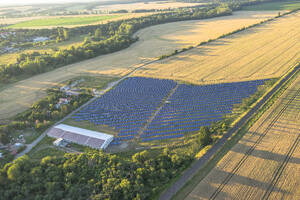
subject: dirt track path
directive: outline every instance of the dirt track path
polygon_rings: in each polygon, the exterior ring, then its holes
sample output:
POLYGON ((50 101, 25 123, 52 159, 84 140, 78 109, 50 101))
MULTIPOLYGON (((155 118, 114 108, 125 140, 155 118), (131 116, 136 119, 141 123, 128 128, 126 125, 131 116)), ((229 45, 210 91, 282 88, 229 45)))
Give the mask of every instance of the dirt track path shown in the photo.
POLYGON ((223 34, 254 23, 258 22, 275 15, 278 12, 237 12, 231 16, 221 17, 204 20, 197 20, 178 22, 159 25, 140 30, 137 34, 140 40, 127 49, 117 52, 63 67, 50 72, 44 73, 8 86, 5 88, 0 89, 0 119, 5 119, 25 110, 30 107, 32 103, 45 95, 45 90, 56 85, 61 82, 80 75, 89 75, 93 76, 102 75, 108 75, 123 76, 135 69, 146 63, 154 60, 159 56, 163 54, 167 54, 175 50, 192 45, 196 45, 202 41, 207 41, 208 39, 215 38, 223 34))

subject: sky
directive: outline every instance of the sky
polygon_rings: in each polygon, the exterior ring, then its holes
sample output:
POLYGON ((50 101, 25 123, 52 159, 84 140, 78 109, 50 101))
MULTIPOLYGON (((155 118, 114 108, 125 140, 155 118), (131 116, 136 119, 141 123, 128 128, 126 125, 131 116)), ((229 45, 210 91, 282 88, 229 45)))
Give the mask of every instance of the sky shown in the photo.
POLYGON ((94 0, 0 0, 0 6, 7 5, 20 5, 37 4, 47 4, 51 3, 53 4, 60 3, 64 3, 81 2, 87 2, 96 1, 94 0))

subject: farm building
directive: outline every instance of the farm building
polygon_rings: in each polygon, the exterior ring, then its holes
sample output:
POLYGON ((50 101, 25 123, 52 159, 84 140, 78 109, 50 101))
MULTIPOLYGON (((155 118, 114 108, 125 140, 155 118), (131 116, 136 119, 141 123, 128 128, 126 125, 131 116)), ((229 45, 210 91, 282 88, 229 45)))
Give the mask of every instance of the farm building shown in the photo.
POLYGON ((106 149, 107 147, 112 141, 114 137, 111 135, 106 134, 99 132, 89 130, 75 127, 67 125, 61 124, 54 127, 48 132, 48 136, 50 137, 63 139, 69 142, 71 142, 82 145, 97 149, 106 149))
POLYGON ((33 39, 33 42, 43 42, 49 40, 49 38, 47 37, 37 37, 33 39))

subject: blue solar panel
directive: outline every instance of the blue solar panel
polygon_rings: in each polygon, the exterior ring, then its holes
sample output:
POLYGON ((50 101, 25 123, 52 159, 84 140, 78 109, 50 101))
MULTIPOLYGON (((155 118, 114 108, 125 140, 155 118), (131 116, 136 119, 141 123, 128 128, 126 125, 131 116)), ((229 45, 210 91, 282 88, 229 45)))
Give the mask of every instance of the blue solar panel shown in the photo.
POLYGON ((256 92, 258 86, 264 84, 265 80, 260 80, 234 83, 230 83, 207 85, 197 85, 179 84, 174 93, 170 97, 169 95, 172 89, 176 87, 177 83, 171 80, 166 80, 137 77, 130 77, 121 82, 115 87, 72 116, 75 121, 88 121, 96 125, 108 126, 114 129, 118 132, 118 136, 113 142, 113 144, 118 144, 123 140, 131 140, 137 137, 142 138, 142 141, 148 141, 181 137, 190 132, 198 131, 201 126, 208 126, 213 122, 220 121, 225 114, 231 113, 234 104, 241 103, 243 98, 246 98, 256 92), (158 113, 151 122, 145 127, 154 113, 161 105, 162 107, 158 113))

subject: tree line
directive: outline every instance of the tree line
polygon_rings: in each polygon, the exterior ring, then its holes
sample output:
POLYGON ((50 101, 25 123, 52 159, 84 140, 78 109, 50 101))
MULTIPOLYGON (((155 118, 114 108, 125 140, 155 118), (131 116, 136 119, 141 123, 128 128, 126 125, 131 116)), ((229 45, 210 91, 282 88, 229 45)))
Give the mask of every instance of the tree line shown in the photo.
POLYGON ((10 137, 14 131, 21 130, 28 128, 34 128, 37 132, 42 132, 57 121, 61 119, 69 113, 77 108, 81 105, 88 101, 92 96, 88 94, 84 93, 80 94, 77 96, 73 96, 69 104, 62 105, 59 107, 55 107, 60 98, 64 98, 68 97, 57 89, 50 89, 47 91, 48 95, 42 99, 34 103, 30 109, 18 115, 11 120, 10 123, 4 125, 0 125, 0 142, 7 145, 10 141, 10 137))
POLYGON ((76 35, 92 33, 95 35, 92 40, 86 39, 82 44, 77 47, 72 46, 68 49, 58 50, 52 53, 40 53, 36 52, 19 55, 17 62, 13 64, 3 65, 0 66, 0 83, 9 83, 21 74, 29 76, 49 71, 62 66, 98 56, 114 52, 128 47, 139 39, 132 36, 137 31, 143 28, 154 25, 165 23, 185 20, 202 19, 219 16, 228 15, 232 13, 231 9, 225 5, 215 7, 211 6, 212 7, 197 8, 179 9, 175 11, 166 13, 161 13, 143 17, 117 21, 106 24, 80 27, 69 29, 58 29, 54 31, 57 37, 57 40, 65 39, 65 35, 71 36, 76 35))
MULTIPOLYGON (((6 164, 0 171, 0 194, 2 199, 19 200, 33 199, 37 200, 44 199, 55 200, 70 199, 74 200, 78 199, 87 200, 85 199, 98 200, 104 199, 117 200, 132 200, 153 199, 153 196, 158 194, 168 183, 172 179, 185 169, 192 161, 194 154, 190 154, 186 152, 180 152, 170 148, 166 148, 157 153, 151 155, 151 151, 142 151, 125 158, 119 155, 114 155, 92 150, 81 154, 66 154, 62 157, 45 157, 41 160, 37 161, 31 159, 27 156, 23 156, 11 163, 6 164)), ((199 147, 204 146, 211 142, 207 129, 203 128, 201 134, 197 137, 196 141, 199 147)))

